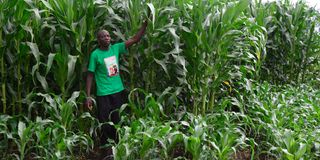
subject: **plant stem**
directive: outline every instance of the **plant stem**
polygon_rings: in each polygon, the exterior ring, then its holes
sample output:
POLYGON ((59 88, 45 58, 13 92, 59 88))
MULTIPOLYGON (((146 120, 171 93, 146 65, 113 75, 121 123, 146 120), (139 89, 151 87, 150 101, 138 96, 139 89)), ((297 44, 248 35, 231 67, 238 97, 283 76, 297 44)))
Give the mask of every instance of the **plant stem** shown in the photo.
POLYGON ((214 88, 211 92, 211 95, 209 105, 210 111, 212 112, 214 108, 215 94, 214 88))
MULTIPOLYGON (((11 97, 13 98, 11 100, 12 110, 12 115, 15 115, 16 109, 16 104, 15 106, 16 100, 16 95, 15 95, 11 97)), ((14 77, 15 76, 11 77, 11 84, 14 84, 14 77)))
POLYGON ((18 96, 18 104, 19 114, 21 114, 22 110, 22 105, 21 90, 21 79, 22 79, 20 67, 21 67, 21 62, 19 59, 17 70, 18 68, 18 84, 17 88, 18 96))
POLYGON ((204 91, 204 95, 202 95, 202 115, 205 115, 206 109, 206 103, 207 95, 204 91))
POLYGON ((150 87, 151 93, 153 91, 154 87, 151 86, 155 86, 154 79, 155 79, 155 75, 154 68, 155 68, 153 64, 151 67, 151 80, 150 81, 151 83, 149 89, 150 87))
MULTIPOLYGON (((296 73, 296 71, 294 65, 294 64, 296 60, 295 53, 296 55, 296 48, 295 50, 296 45, 295 38, 292 38, 291 55, 292 53, 291 58, 291 62, 292 60, 291 65, 290 71, 291 69, 291 75, 288 77, 290 77, 289 81, 293 81, 293 76, 294 78, 295 73, 299 75, 299 73, 296 73)), ((296 34, 294 31, 293 36, 296 36, 296 34)))
MULTIPOLYGON (((6 82, 5 84, 6 80, 6 73, 4 69, 4 52, 2 57, 1 55, 1 75, 2 79, 1 77, 2 81, 2 99, 3 109, 3 113, 6 114, 6 82)), ((1 35, 1 31, 0 33, 1 35)))
MULTIPOLYGON (((148 87, 152 93, 153 88, 154 90, 153 86, 155 86, 154 81, 155 77, 154 68, 155 68, 153 64, 154 63, 151 63, 150 72, 150 74, 149 87, 148 87)), ((148 49, 148 54, 147 52, 148 56, 150 54, 151 57, 154 61, 154 55, 152 51, 152 48, 153 44, 151 39, 151 43, 149 48, 148 49)))
MULTIPOLYGON (((310 32, 308 42, 307 40, 306 52, 305 54, 307 55, 309 51, 312 40, 314 33, 315 26, 315 22, 313 22, 310 32)), ((302 74, 302 78, 301 82, 304 83, 305 79, 306 67, 307 63, 306 62, 307 57, 305 56, 303 56, 303 61, 302 59, 303 64, 300 66, 304 66, 300 69, 304 70, 301 72, 303 72, 302 74)))
POLYGON ((18 112, 20 115, 22 111, 22 107, 21 92, 21 78, 22 80, 21 71, 21 62, 22 60, 20 50, 20 41, 18 40, 17 39, 15 46, 16 44, 17 56, 18 63, 17 68, 17 96, 18 100, 17 98, 18 106, 18 112))
MULTIPOLYGON (((130 54, 129 57, 129 69, 130 73, 129 71, 130 77, 130 90, 133 90, 134 88, 134 83, 133 85, 134 79, 134 70, 133 59, 133 55, 130 54)), ((136 52, 131 52, 134 53, 136 52)))

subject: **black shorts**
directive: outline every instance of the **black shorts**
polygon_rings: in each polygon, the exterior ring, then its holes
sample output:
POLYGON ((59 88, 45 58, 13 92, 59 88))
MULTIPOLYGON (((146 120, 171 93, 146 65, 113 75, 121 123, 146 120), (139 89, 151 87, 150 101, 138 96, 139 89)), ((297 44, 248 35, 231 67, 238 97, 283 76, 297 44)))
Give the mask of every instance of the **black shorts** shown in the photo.
MULTIPOLYGON (((122 91, 114 94, 103 96, 97 96, 97 112, 98 118, 101 124, 102 123, 111 121, 115 124, 119 123, 120 119, 120 118, 118 110, 123 105, 121 104, 127 103, 127 98, 125 90, 122 91)), ((107 143, 107 139, 109 138, 114 140, 117 141, 116 129, 112 126, 106 124, 102 126, 101 131, 101 145, 103 145, 107 143)))
POLYGON ((98 118, 101 122, 102 121, 108 120, 108 117, 111 112, 117 109, 120 109, 121 105, 127 102, 126 98, 127 99, 125 91, 124 90, 110 95, 102 96, 97 96, 98 118))

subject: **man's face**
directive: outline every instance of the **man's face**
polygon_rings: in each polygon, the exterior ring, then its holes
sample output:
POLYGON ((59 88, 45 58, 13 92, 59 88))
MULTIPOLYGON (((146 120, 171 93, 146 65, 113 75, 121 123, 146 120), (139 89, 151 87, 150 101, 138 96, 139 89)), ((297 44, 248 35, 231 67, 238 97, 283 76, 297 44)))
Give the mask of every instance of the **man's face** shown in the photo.
POLYGON ((110 43, 111 38, 110 37, 109 32, 105 30, 101 30, 103 31, 99 31, 97 39, 100 46, 103 47, 108 47, 110 43))

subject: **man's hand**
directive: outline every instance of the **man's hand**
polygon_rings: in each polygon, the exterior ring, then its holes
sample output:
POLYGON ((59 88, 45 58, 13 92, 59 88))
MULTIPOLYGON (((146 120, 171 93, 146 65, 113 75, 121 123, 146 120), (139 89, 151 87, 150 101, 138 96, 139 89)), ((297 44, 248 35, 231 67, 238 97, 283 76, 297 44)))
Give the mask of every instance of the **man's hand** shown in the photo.
POLYGON ((84 104, 85 104, 86 107, 91 111, 93 107, 92 108, 93 101, 92 103, 92 98, 91 97, 87 97, 84 104))

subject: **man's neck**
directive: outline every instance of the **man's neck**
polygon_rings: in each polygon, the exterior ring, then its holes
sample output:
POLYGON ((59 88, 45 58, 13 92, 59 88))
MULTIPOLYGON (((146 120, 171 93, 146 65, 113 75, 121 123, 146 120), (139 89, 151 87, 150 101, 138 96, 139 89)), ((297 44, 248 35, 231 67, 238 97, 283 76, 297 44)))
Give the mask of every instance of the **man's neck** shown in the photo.
POLYGON ((109 50, 109 47, 110 45, 106 46, 100 46, 99 49, 102 50, 107 50, 105 51, 109 50))

